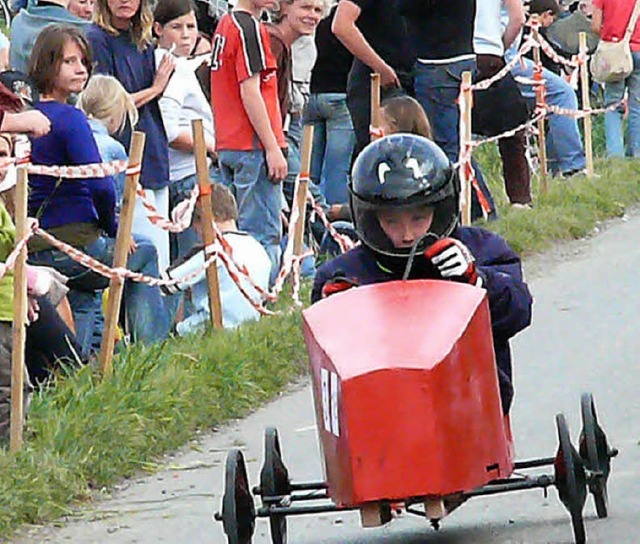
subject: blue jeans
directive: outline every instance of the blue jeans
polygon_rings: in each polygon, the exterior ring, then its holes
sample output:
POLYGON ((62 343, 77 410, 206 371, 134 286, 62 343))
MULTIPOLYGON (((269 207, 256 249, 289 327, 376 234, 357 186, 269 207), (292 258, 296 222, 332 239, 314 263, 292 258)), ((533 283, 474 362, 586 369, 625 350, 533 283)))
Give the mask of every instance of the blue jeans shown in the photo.
MULTIPOLYGON (((475 60, 464 60, 448 64, 430 64, 416 63, 414 81, 416 97, 424 109, 431 125, 434 141, 444 150, 451 162, 457 162, 459 158, 460 139, 459 134, 459 125, 460 119, 458 101, 463 71, 475 72, 476 66, 475 60)), ((484 195, 489 203, 494 217, 496 208, 490 191, 478 166, 472 159, 476 178, 484 195)), ((482 218, 482 213, 477 200, 477 195, 472 190, 472 219, 482 218)))
MULTIPOLYGON (((158 287, 152 287, 141 283, 126 281, 124 291, 124 308, 129 330, 134 341, 150 343, 164 339, 168 334, 173 317, 166 307, 158 287)), ((88 284, 87 289, 69 291, 69 300, 76 325, 78 342, 85 353, 89 353, 99 343, 101 335, 100 324, 102 320, 102 285, 93 291, 88 284)), ((150 240, 142 236, 134 235, 137 249, 128 256, 127 269, 153 277, 159 277, 157 249, 150 240)), ((60 251, 54 249, 29 253, 29 263, 53 267, 72 280, 86 275, 87 269, 60 251)), ((116 239, 101 237, 82 249, 85 253, 106 264, 112 265, 116 239)))
POLYGON ((283 183, 283 190, 287 191, 293 194, 293 189, 296 179, 300 173, 301 165, 302 127, 302 122, 300 116, 296 116, 291 118, 288 130, 286 134, 286 139, 288 147, 287 159, 288 173, 283 183))
MULTIPOLYGON (((171 241, 171 264, 177 259, 184 256, 194 247, 198 244, 199 240, 198 235, 192 227, 190 227, 181 232, 170 235, 171 241)), ((193 174, 177 181, 172 181, 169 187, 169 210, 172 211, 176 205, 190 197, 193 189, 197 183, 197 175, 193 174)))
MULTIPOLYGON (((584 169, 587 165, 577 120, 568 116, 558 115, 550 115, 548 119, 547 150, 549 167, 552 173, 567 172, 584 169)), ((577 95, 570 85, 561 77, 543 67, 543 76, 546 82, 546 100, 551 105, 567 109, 578 109, 577 95)), ((527 58, 523 58, 512 70, 512 76, 517 77, 533 78, 534 62, 527 58)), ((532 86, 519 84, 522 95, 528 99, 535 99, 535 92, 532 86)), ((508 62, 514 57, 511 49, 505 56, 508 62)))
POLYGON ((608 156, 617 157, 623 157, 627 155, 633 157, 640 157, 640 52, 633 52, 634 69, 631 75, 624 81, 605 84, 604 100, 606 106, 614 104, 622 99, 626 90, 628 90, 628 112, 627 149, 625 154, 623 127, 624 106, 605 114, 606 147, 608 156))
POLYGON ((355 143, 355 135, 351 118, 347 105, 346 93, 322 93, 311 95, 304 114, 304 124, 311 124, 314 128, 313 150, 310 177, 320 188, 329 204, 340 204, 348 202, 348 192, 347 187, 352 154, 355 143))
POLYGON ((249 233, 260 242, 269 256, 272 263, 272 275, 278 271, 280 262, 281 219, 280 215, 282 203, 282 189, 280 185, 272 183, 268 178, 265 156, 263 150, 247 151, 226 151, 222 150, 218 153, 219 163, 223 183, 233 190, 238 206, 239 216, 238 225, 239 229, 249 233))

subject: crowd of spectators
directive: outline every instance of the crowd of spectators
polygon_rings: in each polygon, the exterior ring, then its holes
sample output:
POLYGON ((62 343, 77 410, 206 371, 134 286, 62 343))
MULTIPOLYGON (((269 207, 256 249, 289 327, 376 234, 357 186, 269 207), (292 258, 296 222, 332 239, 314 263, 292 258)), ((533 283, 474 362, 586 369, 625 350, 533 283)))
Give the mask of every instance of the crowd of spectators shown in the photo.
MULTIPOLYGON (((348 186, 352 159, 370 142, 370 75, 376 71, 382 78, 382 132, 411 132, 432 138, 454 163, 460 152, 458 93, 463 72, 472 71, 477 82, 495 75, 516 54, 523 39, 527 12, 539 15, 544 36, 567 58, 577 52, 577 32, 589 31, 589 48, 595 48, 599 34, 609 40, 621 39, 634 4, 624 0, 529 0, 271 0, 141 0, 14 0, 12 25, 0 37, 0 156, 13 156, 17 134, 30 136, 32 164, 77 165, 126 159, 134 129, 146 134, 140 182, 147 200, 165 217, 193 192, 196 176, 191 120, 203 121, 215 220, 238 261, 249 270, 256 284, 267 290, 280 270, 283 242, 283 215, 293 205, 293 191, 300 169, 303 126, 314 126, 310 190, 331 221, 349 221, 348 186)), ((82 364, 95 354, 101 342, 105 280, 38 238, 29 243, 30 313, 27 385, 45 382, 61 358, 82 364)), ((125 175, 77 180, 41 175, 30 175, 28 211, 50 234, 107 264, 112 264, 125 175)), ((154 343, 174 333, 185 335, 201 330, 210 317, 203 275, 169 289, 126 281, 121 324, 125 341, 154 343)), ((180 277, 205 263, 199 216, 185 232, 172 235, 152 223, 138 199, 126 267, 152 277, 180 277)), ((533 61, 525 57, 500 84, 477 95, 476 134, 492 135, 516 126, 531 112, 533 61)), ((628 80, 604 86, 605 104, 615 104, 628 92, 628 147, 624 146, 622 108, 606 115, 607 152, 612 156, 640 155, 640 28, 631 39, 635 68, 628 80)), ((552 173, 567 177, 585 168, 585 154, 575 118, 550 115, 547 142, 552 173)), ((515 208, 530 209, 532 202, 524 132, 499 142, 507 198, 515 208)), ((10 272, 0 282, 0 434, 5 432, 9 393, 12 297, 10 272)), ((260 314, 242 296, 225 270, 220 267, 224 326, 233 327, 260 314)), ((14 166, 0 167, 0 192, 6 191, 0 209, 0 258, 5 259, 15 243, 10 192, 15 180, 14 166)), ((544 64, 548 103, 564 108, 578 108, 577 94, 559 65, 544 64)), ((482 199, 474 192, 473 218, 497 216, 495 206, 479 166, 473 163, 482 199)), ((307 246, 330 248, 322 223, 313 221, 304 239, 307 246)), ((251 284, 242 288, 258 297, 251 284)), ((351 233, 348 222, 339 227, 351 233)))

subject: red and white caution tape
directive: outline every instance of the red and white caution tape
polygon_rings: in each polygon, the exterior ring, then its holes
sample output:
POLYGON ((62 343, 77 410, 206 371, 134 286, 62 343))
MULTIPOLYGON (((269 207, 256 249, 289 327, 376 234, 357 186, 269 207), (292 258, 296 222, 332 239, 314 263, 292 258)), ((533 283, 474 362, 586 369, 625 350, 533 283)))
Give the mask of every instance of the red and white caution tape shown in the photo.
POLYGON ((369 128, 370 134, 370 136, 374 139, 379 139, 384 137, 385 135, 384 130, 380 127, 376 127, 372 125, 371 124, 369 128))
POLYGON ((547 112, 538 112, 531 119, 515 128, 495 136, 480 139, 472 141, 470 145, 473 148, 486 144, 498 141, 498 140, 511 137, 523 130, 534 128, 538 121, 544 118, 547 112))
POLYGON ((521 46, 514 58, 505 65, 501 70, 491 77, 475 84, 471 85, 471 89, 474 91, 478 91, 485 90, 492 86, 494 83, 507 76, 516 65, 521 61, 522 57, 534 47, 534 37, 530 34, 525 42, 521 46))
POLYGON ((187 229, 191 225, 193 214, 199 195, 199 190, 198 185, 194 187, 189 198, 184 200, 175 206, 172 212, 172 221, 160 214, 154 204, 150 202, 143 187, 139 183, 136 192, 146 212, 148 220, 154 225, 169 232, 176 233, 182 232, 187 229))
POLYGON ((579 68, 583 59, 578 55, 573 55, 572 59, 567 59, 556 52, 548 41, 538 32, 537 35, 537 40, 543 52, 554 62, 562 65, 570 69, 579 68))
POLYGON ((23 238, 17 243, 15 247, 7 257, 6 261, 3 263, 0 262, 0 279, 4 277, 7 272, 14 269, 16 261, 21 251, 26 245, 31 237, 35 236, 38 225, 36 219, 29 219, 30 223, 27 232, 23 238))
POLYGON ((117 175, 122 172, 126 172, 129 176, 140 172, 140 166, 128 168, 128 161, 121 160, 107 163, 99 163, 71 166, 51 166, 28 164, 27 169, 28 173, 73 179, 98 178, 117 175))
POLYGON ((183 277, 179 277, 170 279, 163 279, 146 276, 140 273, 131 271, 123 267, 119 267, 113 268, 105 264, 77 249, 59 240, 50 234, 40 228, 36 228, 34 233, 46 240, 49 244, 58 249, 80 264, 93 271, 105 277, 122 281, 126 279, 152 286, 171 286, 187 282, 195 278, 216 261, 218 254, 218 249, 215 245, 213 248, 207 248, 207 253, 211 255, 200 268, 183 277))
POLYGON ((576 110, 556 107, 558 106, 547 105, 547 109, 550 113, 560 115, 581 119, 589 115, 594 115, 611 112, 616 110, 620 107, 626 105, 626 99, 623 99, 609 106, 596 109, 590 109, 576 110))
POLYGON ((351 238, 338 232, 326 216, 322 208, 315 200, 310 192, 308 192, 308 199, 314 212, 319 218, 329 233, 339 246, 342 253, 344 253, 355 247, 355 244, 351 238))

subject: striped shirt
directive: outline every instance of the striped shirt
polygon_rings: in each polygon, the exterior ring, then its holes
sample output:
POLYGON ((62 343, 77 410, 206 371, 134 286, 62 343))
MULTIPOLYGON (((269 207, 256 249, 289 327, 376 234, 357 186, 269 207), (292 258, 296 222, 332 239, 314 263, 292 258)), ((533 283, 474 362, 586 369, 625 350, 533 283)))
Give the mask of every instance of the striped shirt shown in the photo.
POLYGON ((270 41, 266 27, 246 11, 233 11, 221 19, 213 39, 211 70, 211 91, 217 150, 234 150, 245 151, 263 149, 245 111, 241 96, 240 87, 242 82, 257 74, 260 76, 260 89, 267 111, 273 131, 280 146, 285 147, 281 115, 278 98, 276 61, 270 47, 270 41))

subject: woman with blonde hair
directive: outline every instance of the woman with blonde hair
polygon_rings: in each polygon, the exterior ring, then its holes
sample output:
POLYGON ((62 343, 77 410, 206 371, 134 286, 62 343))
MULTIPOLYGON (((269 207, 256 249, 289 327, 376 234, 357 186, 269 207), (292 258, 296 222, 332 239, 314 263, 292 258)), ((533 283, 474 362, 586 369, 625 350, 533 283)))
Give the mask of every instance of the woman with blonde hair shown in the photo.
MULTIPOLYGON (((86 87, 80 95, 77 105, 87 116, 103 162, 109 162, 129 159, 124 146, 114 137, 122 132, 126 125, 135 126, 138 121, 138 111, 132 98, 119 81, 112 76, 102 75, 95 75, 90 78, 86 87)), ((123 197, 125 173, 122 172, 115 177, 117 197, 116 207, 119 211, 123 197)))
MULTIPOLYGON (((141 184, 146 192, 147 199, 153 203, 161 215, 168 216, 169 193, 168 143, 161 116, 158 101, 165 89, 175 65, 172 55, 165 55, 156 70, 152 40, 152 29, 153 19, 150 0, 97 0, 94 15, 94 24, 87 30, 87 37, 91 45, 96 63, 95 72, 114 76, 130 94, 139 112, 139 121, 136 129, 147 134, 142 164, 141 184)), ((157 247, 162 269, 169 265, 169 242, 168 233, 152 225, 148 220, 142 206, 137 206, 134 221, 134 230, 151 238, 157 247)), ((125 146, 129 147, 132 127, 128 127, 115 137, 125 146)))

